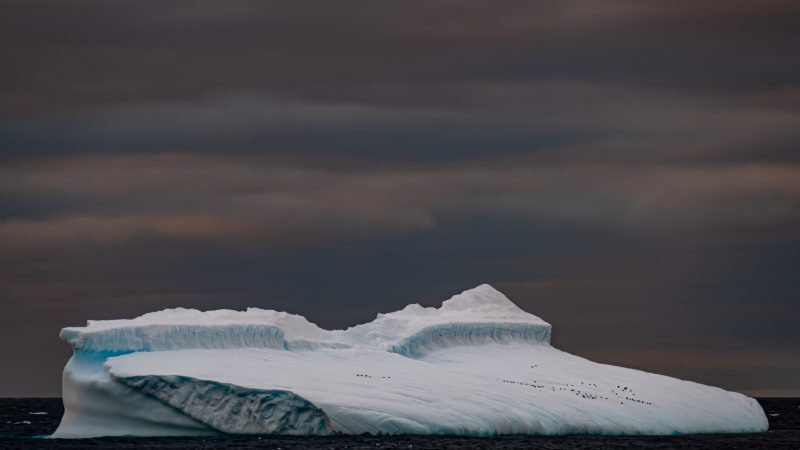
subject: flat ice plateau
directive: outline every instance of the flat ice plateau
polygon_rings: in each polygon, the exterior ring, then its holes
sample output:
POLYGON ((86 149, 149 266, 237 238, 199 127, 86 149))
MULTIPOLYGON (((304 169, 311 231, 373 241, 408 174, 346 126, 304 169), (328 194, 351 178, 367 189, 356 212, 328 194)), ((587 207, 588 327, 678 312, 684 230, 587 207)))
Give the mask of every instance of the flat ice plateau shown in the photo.
POLYGON ((445 300, 440 308, 425 308, 415 304, 345 330, 324 330, 298 315, 250 308, 246 311, 173 309, 150 313, 131 320, 88 321, 87 326, 64 328, 60 336, 73 346, 74 353, 63 372, 64 416, 53 437, 70 438, 122 435, 152 436, 211 435, 222 433, 308 435, 349 434, 424 434, 485 436, 507 434, 664 434, 758 432, 768 430, 767 416, 756 401, 741 394, 678 379, 597 363, 558 350, 550 345, 551 325, 524 311, 490 285, 482 285, 445 300))

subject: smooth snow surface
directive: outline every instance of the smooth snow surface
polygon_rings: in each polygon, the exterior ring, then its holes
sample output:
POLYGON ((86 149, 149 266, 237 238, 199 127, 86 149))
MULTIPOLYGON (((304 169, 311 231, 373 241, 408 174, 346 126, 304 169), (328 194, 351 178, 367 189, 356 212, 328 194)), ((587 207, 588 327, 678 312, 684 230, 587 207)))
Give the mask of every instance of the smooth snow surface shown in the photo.
POLYGON ((86 327, 65 328, 60 336, 73 345, 75 353, 65 368, 63 386, 66 412, 54 437, 83 437, 113 435, 205 435, 219 433, 321 435, 334 433, 447 434, 467 435, 592 433, 603 434, 662 434, 766 431, 768 422, 758 402, 743 395, 668 377, 596 363, 557 350, 549 344, 551 325, 520 309, 491 286, 482 285, 446 300, 440 308, 425 308, 415 304, 346 330, 324 330, 297 315, 257 309, 208 311, 174 309, 147 314, 132 320, 90 321, 86 327))

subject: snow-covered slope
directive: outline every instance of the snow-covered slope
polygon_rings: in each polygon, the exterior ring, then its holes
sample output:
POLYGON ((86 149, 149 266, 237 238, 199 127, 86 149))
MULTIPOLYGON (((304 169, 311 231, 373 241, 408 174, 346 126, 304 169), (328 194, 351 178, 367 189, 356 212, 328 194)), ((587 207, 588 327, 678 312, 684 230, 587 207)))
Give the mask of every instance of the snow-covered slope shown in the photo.
POLYGON ((607 434, 656 434, 766 431, 768 422, 758 402, 741 394, 635 370, 599 364, 559 351, 549 344, 551 325, 520 309, 491 286, 481 285, 445 301, 440 308, 424 308, 415 304, 346 330, 324 330, 296 315, 259 309, 208 311, 176 309, 147 314, 132 320, 90 321, 86 327, 65 328, 60 335, 76 349, 64 371, 63 386, 66 411, 55 437, 80 437, 110 435, 199 435, 219 433, 326 434, 392 433, 469 435, 598 433, 607 434))

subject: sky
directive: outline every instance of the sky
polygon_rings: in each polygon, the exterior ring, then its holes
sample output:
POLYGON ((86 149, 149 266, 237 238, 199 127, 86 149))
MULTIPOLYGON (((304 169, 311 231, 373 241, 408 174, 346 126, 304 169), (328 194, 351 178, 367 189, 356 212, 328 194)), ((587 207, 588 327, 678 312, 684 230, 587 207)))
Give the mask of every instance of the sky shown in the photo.
POLYGON ((3 0, 0 7, 0 352, 4 359, 0 396, 57 396, 70 348, 57 337, 60 329, 94 319, 130 318, 149 311, 178 306, 205 309, 258 307, 299 313, 325 328, 344 328, 415 302, 429 307, 478 284, 491 283, 524 309, 553 323, 553 345, 593 360, 651 371, 758 395, 800 395, 800 3, 794 0, 588 1, 263 2, 259 1, 192 2, 3 0))

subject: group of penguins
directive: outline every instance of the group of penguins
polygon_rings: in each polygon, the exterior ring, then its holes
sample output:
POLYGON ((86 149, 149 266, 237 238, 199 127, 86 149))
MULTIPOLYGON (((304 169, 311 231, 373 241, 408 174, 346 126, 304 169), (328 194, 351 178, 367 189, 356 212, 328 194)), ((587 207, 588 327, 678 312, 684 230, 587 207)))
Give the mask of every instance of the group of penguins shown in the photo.
MULTIPOLYGON (((553 392, 560 391, 566 391, 567 388, 571 387, 570 392, 573 392, 575 395, 585 399, 602 399, 609 400, 608 397, 580 391, 576 385, 568 384, 563 387, 556 388, 555 386, 551 387, 553 392)), ((632 396, 622 395, 612 388, 612 393, 621 399, 646 405, 652 405, 651 402, 646 401, 631 397, 636 395, 630 387, 617 385, 616 388, 621 392, 632 396)), ((543 385, 538 385, 534 379, 533 384, 517 381, 502 379, 502 383, 517 384, 524 386, 528 386, 541 389, 546 387, 543 385)), ((580 384, 598 389, 600 388, 596 383, 588 383, 580 382, 580 384)), ((356 374, 357 377, 374 378, 378 378, 367 374, 356 374)), ((380 379, 391 379, 391 376, 381 376, 380 379)), ((529 367, 538 369, 538 365, 534 364, 529 367)), ((619 404, 625 404, 621 400, 619 404)))

